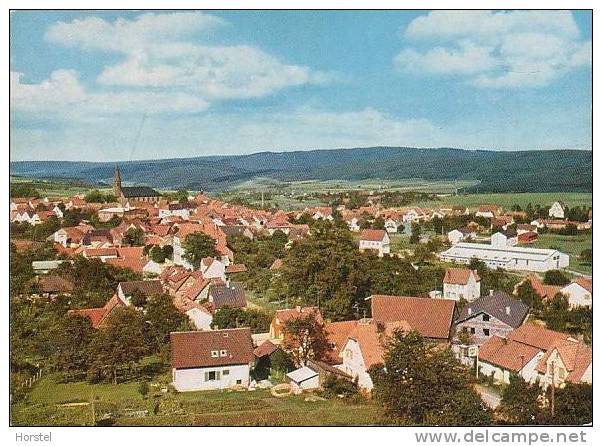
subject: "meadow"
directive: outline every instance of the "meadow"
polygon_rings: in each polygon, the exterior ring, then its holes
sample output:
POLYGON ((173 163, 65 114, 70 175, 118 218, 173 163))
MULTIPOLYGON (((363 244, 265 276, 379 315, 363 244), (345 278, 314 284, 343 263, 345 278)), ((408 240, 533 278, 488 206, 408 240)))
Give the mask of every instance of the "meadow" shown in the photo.
POLYGON ((47 376, 39 381, 27 395, 27 399, 11 406, 11 425, 16 426, 90 426, 103 423, 122 426, 276 426, 366 425, 384 424, 381 409, 371 401, 358 397, 342 399, 338 398, 308 398, 308 394, 276 398, 267 390, 243 391, 213 391, 178 393, 170 391, 165 393, 154 387, 145 398, 138 391, 139 382, 116 384, 58 383, 53 376, 47 376))

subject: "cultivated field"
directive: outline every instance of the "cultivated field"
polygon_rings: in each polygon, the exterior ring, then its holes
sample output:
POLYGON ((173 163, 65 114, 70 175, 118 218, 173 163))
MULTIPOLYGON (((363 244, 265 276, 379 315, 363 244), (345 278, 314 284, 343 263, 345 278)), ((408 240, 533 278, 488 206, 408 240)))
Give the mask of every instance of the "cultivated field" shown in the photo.
POLYGON ((331 398, 308 401, 308 394, 278 398, 273 397, 267 390, 245 391, 215 391, 176 393, 163 393, 156 389, 145 398, 137 391, 139 383, 134 382, 114 385, 79 383, 59 384, 51 377, 45 377, 29 393, 26 401, 11 406, 11 424, 18 426, 50 426, 67 425, 90 426, 101 422, 111 413, 109 424, 125 426, 147 425, 164 426, 187 426, 191 425, 206 426, 250 425, 257 426, 295 425, 299 426, 344 425, 371 425, 383 423, 381 409, 372 402, 359 397, 348 399, 331 398))
POLYGON ((474 207, 483 204, 493 204, 502 206, 508 210, 514 205, 517 204, 524 208, 530 203, 533 205, 549 206, 555 201, 561 200, 571 207, 578 206, 592 206, 592 193, 495 193, 493 194, 476 194, 460 195, 456 196, 452 195, 440 197, 438 201, 431 201, 416 203, 416 206, 423 207, 431 207, 438 206, 442 204, 455 204, 470 207, 474 207))
POLYGON ((529 246, 537 248, 554 248, 570 255, 570 262, 569 269, 591 275, 592 273, 592 264, 582 264, 579 257, 582 250, 587 249, 592 249, 593 244, 592 231, 588 232, 573 236, 566 236, 555 234, 541 234, 538 241, 529 246))

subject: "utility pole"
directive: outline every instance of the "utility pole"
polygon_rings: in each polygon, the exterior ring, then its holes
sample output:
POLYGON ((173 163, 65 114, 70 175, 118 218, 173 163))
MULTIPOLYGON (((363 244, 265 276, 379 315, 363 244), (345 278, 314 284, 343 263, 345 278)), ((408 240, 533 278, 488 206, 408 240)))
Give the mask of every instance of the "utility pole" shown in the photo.
POLYGON ((552 367, 552 379, 551 400, 551 413, 553 419, 555 415, 555 361, 552 361, 551 365, 552 367))
POLYGON ((264 209, 264 192, 262 189, 261 196, 261 209, 264 209))
POLYGON ((479 375, 479 347, 480 346, 476 345, 476 370, 475 372, 476 378, 478 381, 479 375))

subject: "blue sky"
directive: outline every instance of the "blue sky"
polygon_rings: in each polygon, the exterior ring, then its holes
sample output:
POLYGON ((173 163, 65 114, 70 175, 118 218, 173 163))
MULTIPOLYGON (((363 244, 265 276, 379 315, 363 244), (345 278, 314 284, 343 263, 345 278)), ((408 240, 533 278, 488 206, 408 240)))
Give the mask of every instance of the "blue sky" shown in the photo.
POLYGON ((11 160, 126 160, 311 149, 384 145, 400 146, 477 148, 503 150, 570 148, 591 149, 591 13, 587 11, 352 11, 261 11, 51 12, 21 11, 11 15, 11 160))

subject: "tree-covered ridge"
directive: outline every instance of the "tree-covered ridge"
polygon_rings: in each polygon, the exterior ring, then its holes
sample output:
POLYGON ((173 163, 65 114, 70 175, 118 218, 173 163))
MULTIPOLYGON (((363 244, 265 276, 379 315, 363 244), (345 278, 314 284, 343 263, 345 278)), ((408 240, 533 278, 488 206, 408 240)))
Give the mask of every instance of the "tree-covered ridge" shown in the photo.
MULTIPOLYGON (((484 150, 465 150, 445 148, 423 149, 400 147, 373 147, 365 148, 287 152, 262 152, 248 155, 222 156, 128 162, 120 164, 124 176, 132 183, 170 189, 221 190, 254 178, 263 177, 284 181, 319 180, 409 179, 416 178, 427 180, 479 180, 480 184, 471 188, 470 192, 592 192, 592 152, 575 150, 488 151, 484 150)), ((42 178, 75 178, 97 183, 111 181, 114 167, 113 163, 87 162, 25 161, 11 163, 11 174, 42 178)))

